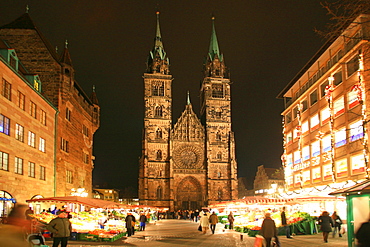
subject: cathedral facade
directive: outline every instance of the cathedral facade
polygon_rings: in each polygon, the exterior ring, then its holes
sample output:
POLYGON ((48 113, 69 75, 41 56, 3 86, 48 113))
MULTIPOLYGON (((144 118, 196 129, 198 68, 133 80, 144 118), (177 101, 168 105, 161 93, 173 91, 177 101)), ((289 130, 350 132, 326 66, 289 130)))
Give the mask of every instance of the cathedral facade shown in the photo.
POLYGON ((228 71, 219 48, 213 20, 209 51, 203 65, 203 71, 204 75, 200 89, 201 106, 200 119, 193 111, 189 96, 183 112, 175 124, 172 123, 172 82, 173 78, 170 72, 170 64, 162 42, 159 21, 159 13, 157 13, 157 22, 155 42, 154 46, 148 57, 146 71, 144 75, 144 124, 142 146, 142 155, 139 166, 139 194, 140 204, 163 207, 167 207, 171 210, 199 209, 215 202, 237 199, 238 195, 237 180, 237 163, 235 155, 235 142, 231 119, 231 84, 228 71))

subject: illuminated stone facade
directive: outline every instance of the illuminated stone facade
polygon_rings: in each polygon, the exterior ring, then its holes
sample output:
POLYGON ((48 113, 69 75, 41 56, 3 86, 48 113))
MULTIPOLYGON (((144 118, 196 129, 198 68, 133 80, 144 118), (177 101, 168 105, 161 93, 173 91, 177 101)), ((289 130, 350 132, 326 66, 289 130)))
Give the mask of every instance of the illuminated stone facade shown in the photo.
POLYGON ((285 168, 285 177, 287 190, 300 194, 313 194, 326 195, 337 188, 348 186, 369 176, 368 133, 368 103, 370 98, 369 91, 369 32, 369 16, 359 16, 338 38, 332 39, 325 44, 278 96, 285 100, 285 110, 281 113, 284 117, 284 145, 283 164, 285 168))
MULTIPOLYGON (((63 53, 59 55, 34 24, 27 12, 20 17, 14 21, 4 26, 0 27, 0 39, 3 39, 10 47, 14 48, 17 56, 24 66, 30 73, 38 75, 42 83, 41 94, 50 101, 53 106, 57 109, 58 113, 56 117, 52 116, 54 120, 49 122, 57 122, 52 141, 48 141, 50 148, 47 153, 49 159, 46 179, 52 188, 45 193, 40 190, 41 196, 63 196, 70 195, 72 188, 85 188, 87 192, 91 195, 92 189, 93 151, 93 136, 100 124, 100 108, 95 93, 89 98, 81 87, 75 80, 75 72, 66 43, 63 53)), ((13 159, 10 159, 11 167, 13 167, 13 159)), ((34 194, 29 194, 30 199, 34 194)), ((27 115, 28 108, 24 115, 27 115)))
POLYGON ((231 128, 231 114, 230 79, 221 54, 219 52, 216 34, 213 26, 210 48, 204 67, 204 78, 200 89, 201 99, 201 120, 193 111, 189 96, 184 112, 172 127, 172 76, 169 69, 169 60, 164 50, 159 27, 159 14, 157 14, 157 29, 155 45, 148 58, 147 70, 144 76, 144 99, 145 105, 143 143, 143 153, 140 160, 139 179, 139 194, 140 204, 144 204, 167 207, 171 210, 186 209, 198 209, 211 203, 228 200, 237 199, 238 194, 237 181, 237 165, 235 155, 235 149, 234 134, 231 128))

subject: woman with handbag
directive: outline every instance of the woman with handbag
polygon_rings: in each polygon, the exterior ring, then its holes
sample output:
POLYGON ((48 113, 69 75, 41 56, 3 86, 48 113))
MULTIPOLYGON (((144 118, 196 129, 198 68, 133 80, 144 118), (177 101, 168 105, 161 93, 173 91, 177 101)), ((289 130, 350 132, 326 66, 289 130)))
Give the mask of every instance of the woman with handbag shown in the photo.
POLYGON ((342 237, 342 235, 340 231, 341 231, 341 227, 342 221, 338 214, 337 216, 337 214, 335 210, 334 212, 331 217, 332 217, 332 218, 334 222, 333 236, 334 238, 337 232, 338 232, 339 237, 342 237))

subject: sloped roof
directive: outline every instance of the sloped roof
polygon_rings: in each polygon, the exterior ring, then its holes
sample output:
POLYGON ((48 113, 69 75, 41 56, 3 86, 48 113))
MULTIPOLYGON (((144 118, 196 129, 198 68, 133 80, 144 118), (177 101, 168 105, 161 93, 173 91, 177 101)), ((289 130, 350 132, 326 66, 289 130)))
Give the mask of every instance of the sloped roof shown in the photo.
POLYGON ((347 188, 341 189, 340 189, 329 194, 330 195, 338 195, 342 194, 346 195, 353 194, 370 194, 370 180, 366 180, 362 182, 347 188))
POLYGON ((45 37, 38 29, 28 13, 25 13, 12 22, 9 23, 2 26, 0 26, 0 29, 28 29, 35 30, 55 60, 59 62, 59 60, 57 54, 55 50, 50 43, 45 37))

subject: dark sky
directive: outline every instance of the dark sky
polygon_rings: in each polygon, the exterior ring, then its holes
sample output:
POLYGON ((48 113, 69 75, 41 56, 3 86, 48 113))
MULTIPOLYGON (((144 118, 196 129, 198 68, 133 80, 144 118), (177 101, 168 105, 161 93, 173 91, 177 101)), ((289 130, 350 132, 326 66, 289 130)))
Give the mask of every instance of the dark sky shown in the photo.
POLYGON ((93 174, 94 183, 105 183, 114 188, 137 187, 138 167, 138 160, 141 153, 141 145, 143 121, 143 76, 147 57, 154 44, 157 5, 159 6, 161 31, 164 47, 170 59, 171 73, 174 77, 173 86, 173 123, 175 123, 185 107, 187 90, 189 91, 194 110, 199 115, 199 88, 202 77, 202 66, 203 60, 208 51, 211 33, 211 15, 215 15, 215 25, 220 49, 231 72, 232 88, 232 127, 235 134, 239 177, 247 177, 251 185, 258 165, 277 168, 281 167, 282 141, 282 119, 280 115, 283 109, 283 101, 275 98, 324 43, 324 39, 314 32, 315 28, 323 30, 329 19, 326 10, 321 7, 320 0, 189 0, 185 1, 175 0, 170 1, 158 0, 28 0, 0 0, 0 25, 6 24, 21 16, 29 4, 29 13, 36 25, 53 46, 58 46, 60 53, 67 38, 78 82, 90 96, 94 84, 101 108, 101 125, 94 138, 95 168, 93 174))

